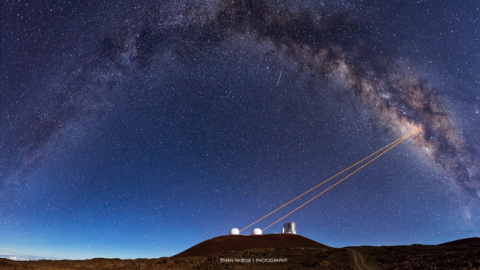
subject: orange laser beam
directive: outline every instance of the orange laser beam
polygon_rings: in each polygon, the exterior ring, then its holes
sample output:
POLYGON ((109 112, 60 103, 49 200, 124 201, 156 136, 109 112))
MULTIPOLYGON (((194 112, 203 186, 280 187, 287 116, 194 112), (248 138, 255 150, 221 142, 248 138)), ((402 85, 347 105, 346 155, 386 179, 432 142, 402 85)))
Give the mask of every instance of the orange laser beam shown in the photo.
POLYGON ((259 219, 247 226, 241 230, 239 231, 241 232, 271 215, 286 206, 302 197, 310 192, 326 183, 332 179, 349 170, 359 164, 363 162, 369 158, 373 156, 384 149, 399 141, 416 132, 422 128, 420 127, 388 144, 359 161, 331 177, 319 184, 306 191, 295 198, 279 207, 268 214, 259 219))
POLYGON ((267 229, 285 218, 296 211, 323 194, 329 190, 360 170, 375 160, 389 151, 402 142, 422 129, 421 127, 420 127, 415 130, 409 133, 407 137, 403 136, 402 139, 394 144, 386 150, 363 165, 351 173, 334 184, 328 188, 312 198, 287 214, 271 224, 263 229, 262 231, 266 230, 267 229))

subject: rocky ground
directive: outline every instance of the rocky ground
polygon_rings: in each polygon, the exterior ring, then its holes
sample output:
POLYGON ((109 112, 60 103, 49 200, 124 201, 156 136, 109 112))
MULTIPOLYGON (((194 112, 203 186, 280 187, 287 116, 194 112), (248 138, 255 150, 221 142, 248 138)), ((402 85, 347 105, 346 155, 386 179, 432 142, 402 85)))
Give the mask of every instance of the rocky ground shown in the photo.
POLYGON ((235 241, 228 237, 211 239, 201 243, 175 256, 156 259, 141 259, 131 260, 109 259, 98 259, 71 261, 67 260, 55 261, 48 260, 30 261, 13 261, 6 259, 0 259, 0 269, 25 269, 66 270, 95 269, 102 270, 125 269, 264 269, 476 269, 480 270, 480 238, 469 238, 435 246, 416 245, 408 246, 395 246, 375 247, 367 246, 357 247, 335 248, 328 247, 305 238, 274 239, 264 236, 255 240, 246 238, 235 241), (243 246, 241 250, 235 249, 236 244, 243 246), (253 247, 256 240, 261 248, 253 247), (305 243, 306 247, 301 247, 301 243, 305 243), (227 250, 232 247, 236 250, 227 250), (210 255, 201 254, 206 252, 210 255))

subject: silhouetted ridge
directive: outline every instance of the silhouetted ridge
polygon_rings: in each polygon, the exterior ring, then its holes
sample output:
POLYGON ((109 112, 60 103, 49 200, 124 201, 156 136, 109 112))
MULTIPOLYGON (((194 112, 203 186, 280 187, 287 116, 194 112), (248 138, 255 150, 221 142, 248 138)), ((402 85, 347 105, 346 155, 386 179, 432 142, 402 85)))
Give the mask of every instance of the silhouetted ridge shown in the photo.
POLYGON ((440 244, 439 246, 448 246, 446 245, 453 246, 465 246, 476 247, 480 247, 480 238, 478 237, 473 237, 471 238, 461 239, 448 242, 440 244))
POLYGON ((328 249, 332 248, 302 236, 293 234, 268 234, 266 235, 255 235, 251 236, 239 235, 233 235, 221 236, 210 239, 200 243, 174 256, 172 258, 195 256, 208 256, 222 252, 235 251, 241 251, 251 249, 282 248, 324 248, 328 249))

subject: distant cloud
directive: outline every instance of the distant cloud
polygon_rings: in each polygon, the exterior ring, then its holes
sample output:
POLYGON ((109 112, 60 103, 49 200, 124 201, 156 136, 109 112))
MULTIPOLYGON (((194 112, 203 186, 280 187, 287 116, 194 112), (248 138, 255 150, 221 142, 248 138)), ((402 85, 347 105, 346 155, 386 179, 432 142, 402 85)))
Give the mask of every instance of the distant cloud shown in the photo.
POLYGON ((18 255, 7 253, 0 253, 0 258, 4 258, 16 261, 23 261, 42 260, 59 260, 56 258, 45 257, 39 256, 34 256, 22 255, 18 255))

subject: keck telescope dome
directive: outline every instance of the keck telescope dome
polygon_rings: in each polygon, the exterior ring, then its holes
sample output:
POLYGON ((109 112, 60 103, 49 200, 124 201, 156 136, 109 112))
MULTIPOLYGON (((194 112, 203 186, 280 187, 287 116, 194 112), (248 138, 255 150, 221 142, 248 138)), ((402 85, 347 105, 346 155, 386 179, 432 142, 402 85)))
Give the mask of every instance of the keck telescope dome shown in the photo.
POLYGON ((259 228, 255 228, 251 233, 251 235, 262 235, 262 230, 259 228))

